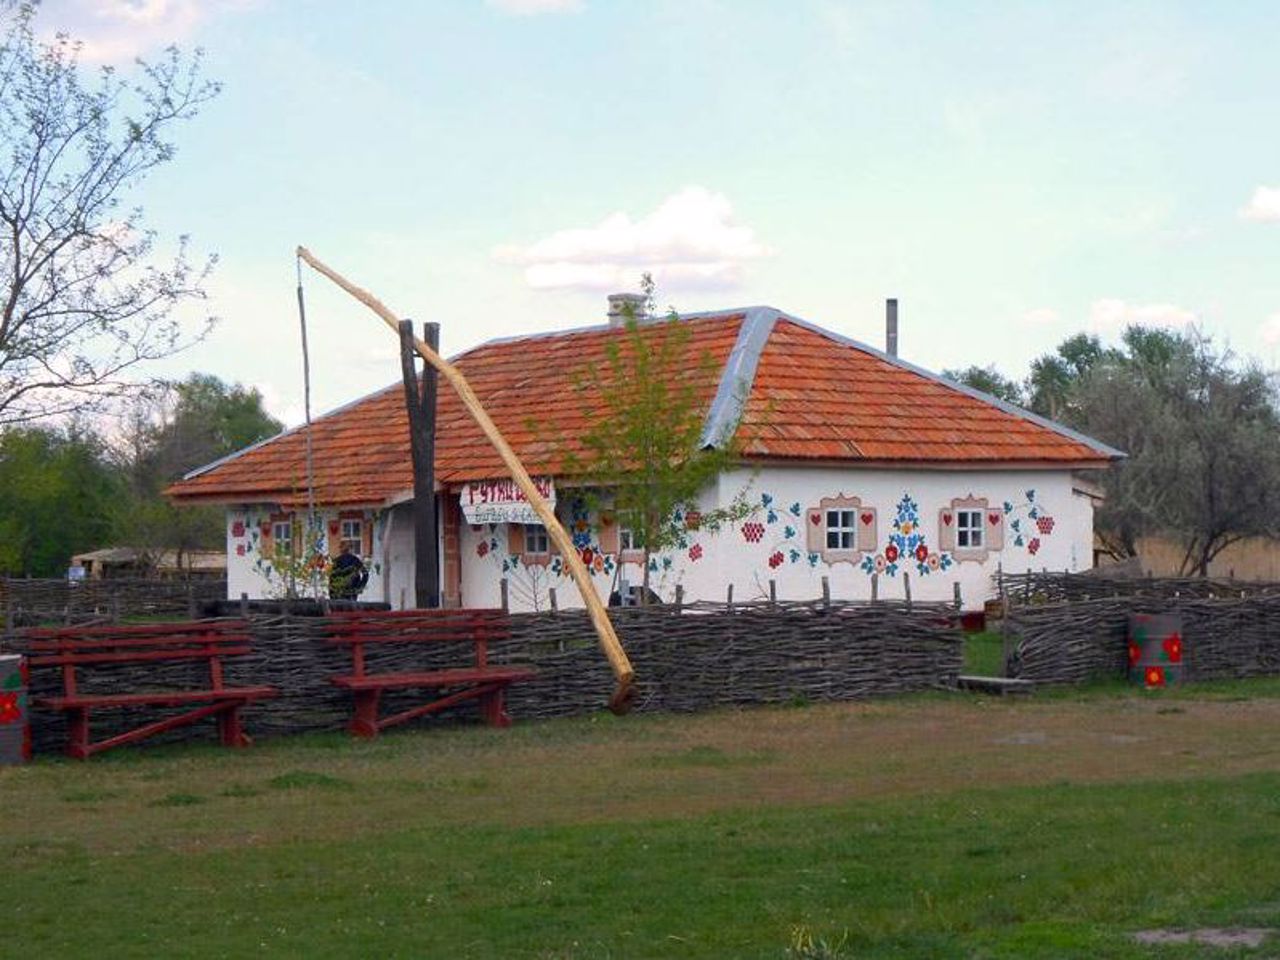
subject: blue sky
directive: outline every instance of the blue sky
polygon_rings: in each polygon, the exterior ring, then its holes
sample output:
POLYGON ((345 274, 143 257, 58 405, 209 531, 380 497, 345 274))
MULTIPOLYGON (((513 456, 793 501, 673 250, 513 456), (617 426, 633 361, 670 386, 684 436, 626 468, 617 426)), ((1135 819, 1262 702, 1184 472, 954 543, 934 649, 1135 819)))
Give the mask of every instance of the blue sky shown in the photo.
MULTIPOLYGON (((209 289, 220 324, 206 342, 151 372, 175 377, 195 368, 261 388, 272 411, 294 423, 302 413, 293 249, 300 242, 406 316, 441 322, 443 350, 452 354, 490 338, 600 322, 607 292, 634 287, 643 269, 656 273, 661 301, 687 311, 766 303, 879 346, 885 297, 901 299, 902 355, 933 370, 976 363, 1021 376, 1030 360, 1081 329, 1113 339, 1127 321, 1200 326, 1238 351, 1274 366, 1280 349, 1280 56, 1280 4, 879 2, 706 0, 454 0, 428 3, 255 0, 47 0, 39 22, 86 39, 86 60, 126 64, 171 42, 205 48, 208 74, 224 83, 224 93, 178 135, 180 155, 136 194, 153 225, 221 258, 209 289)), ((306 278, 317 411, 360 396, 399 377, 394 340, 377 319, 314 276, 306 278)))

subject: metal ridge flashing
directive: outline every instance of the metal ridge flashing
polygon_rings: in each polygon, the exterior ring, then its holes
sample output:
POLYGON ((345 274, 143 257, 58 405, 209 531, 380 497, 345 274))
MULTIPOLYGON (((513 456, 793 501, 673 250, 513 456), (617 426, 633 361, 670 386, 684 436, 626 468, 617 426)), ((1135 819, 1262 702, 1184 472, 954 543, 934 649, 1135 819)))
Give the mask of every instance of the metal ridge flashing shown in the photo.
MULTIPOLYGON (((744 405, 751 391, 761 355, 780 313, 774 308, 756 306, 737 312, 745 313, 735 344, 726 360, 716 392, 708 411, 701 439, 702 448, 719 447, 728 442, 741 417, 744 405)), ((687 319, 696 319, 703 315, 687 315, 687 319)))
POLYGON ((781 314, 780 318, 791 322, 834 341, 870 354, 884 361, 996 407, 1004 412, 1031 422, 1091 448, 1109 459, 1128 459, 1126 453, 1056 422, 964 384, 956 382, 847 336, 833 332, 813 323, 791 315, 781 314))

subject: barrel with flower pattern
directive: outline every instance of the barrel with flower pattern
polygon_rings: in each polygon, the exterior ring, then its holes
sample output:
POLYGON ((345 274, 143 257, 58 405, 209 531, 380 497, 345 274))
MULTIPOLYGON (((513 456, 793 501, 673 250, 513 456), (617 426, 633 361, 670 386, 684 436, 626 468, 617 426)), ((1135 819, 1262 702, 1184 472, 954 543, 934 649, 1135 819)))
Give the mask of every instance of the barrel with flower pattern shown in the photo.
POLYGON ((1132 614, 1129 619, 1128 644, 1129 679, 1148 688, 1164 687, 1181 681, 1184 667, 1184 654, 1181 616, 1166 614, 1132 614))
POLYGON ((27 672, 24 658, 18 655, 0 655, 0 765, 20 763, 30 758, 31 746, 28 712, 28 693, 27 672))

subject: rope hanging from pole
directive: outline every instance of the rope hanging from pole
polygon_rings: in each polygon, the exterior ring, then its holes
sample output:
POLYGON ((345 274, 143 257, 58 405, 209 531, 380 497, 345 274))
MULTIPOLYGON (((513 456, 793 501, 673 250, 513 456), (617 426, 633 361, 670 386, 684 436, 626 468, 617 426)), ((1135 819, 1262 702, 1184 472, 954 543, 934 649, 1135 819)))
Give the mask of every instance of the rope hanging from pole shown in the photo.
MULTIPOLYGON (((301 334, 304 388, 305 443, 307 499, 307 524, 302 546, 305 555, 308 548, 308 538, 313 543, 318 543, 318 524, 316 508, 314 482, 314 457, 312 431, 310 370, 308 338, 301 257, 296 257, 297 284, 296 288, 301 334)), ((313 597, 319 594, 319 570, 314 564, 308 563, 308 572, 313 597)))
MULTIPOLYGON (((555 544, 581 595, 617 683, 608 706, 614 713, 625 713, 630 709, 634 693, 634 670, 615 632, 604 607, 569 535, 533 482, 517 455, 507 442, 460 371, 442 358, 422 340, 413 337, 413 346, 417 353, 449 382, 505 464, 508 471, 547 530, 550 540, 555 544)), ((382 319, 399 338, 400 318, 369 292, 355 285, 313 256, 306 248, 298 246, 297 257, 362 303, 382 319)))

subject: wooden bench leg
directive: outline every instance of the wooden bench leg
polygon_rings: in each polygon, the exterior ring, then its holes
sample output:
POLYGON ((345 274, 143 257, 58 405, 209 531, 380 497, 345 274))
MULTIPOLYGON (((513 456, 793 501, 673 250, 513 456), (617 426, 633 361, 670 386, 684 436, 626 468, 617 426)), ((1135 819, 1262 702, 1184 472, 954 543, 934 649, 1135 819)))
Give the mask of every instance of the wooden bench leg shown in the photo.
POLYGON ((88 758, 90 754, 89 735, 89 718, 90 712, 88 708, 70 708, 67 713, 68 731, 68 743, 65 751, 71 757, 83 760, 88 758))
POLYGON ((378 718, 381 690, 376 689, 354 691, 355 709, 354 716, 348 727, 349 732, 356 736, 367 738, 375 737, 379 731, 378 718))
POLYGON ((479 698, 481 715, 485 723, 493 727, 505 728, 511 725, 511 719, 504 709, 504 691, 502 687, 479 698))
POLYGON ((221 711, 218 715, 218 725, 221 742, 224 746, 240 748, 250 746, 251 740, 244 732, 242 727, 239 713, 241 704, 236 703, 221 711))

